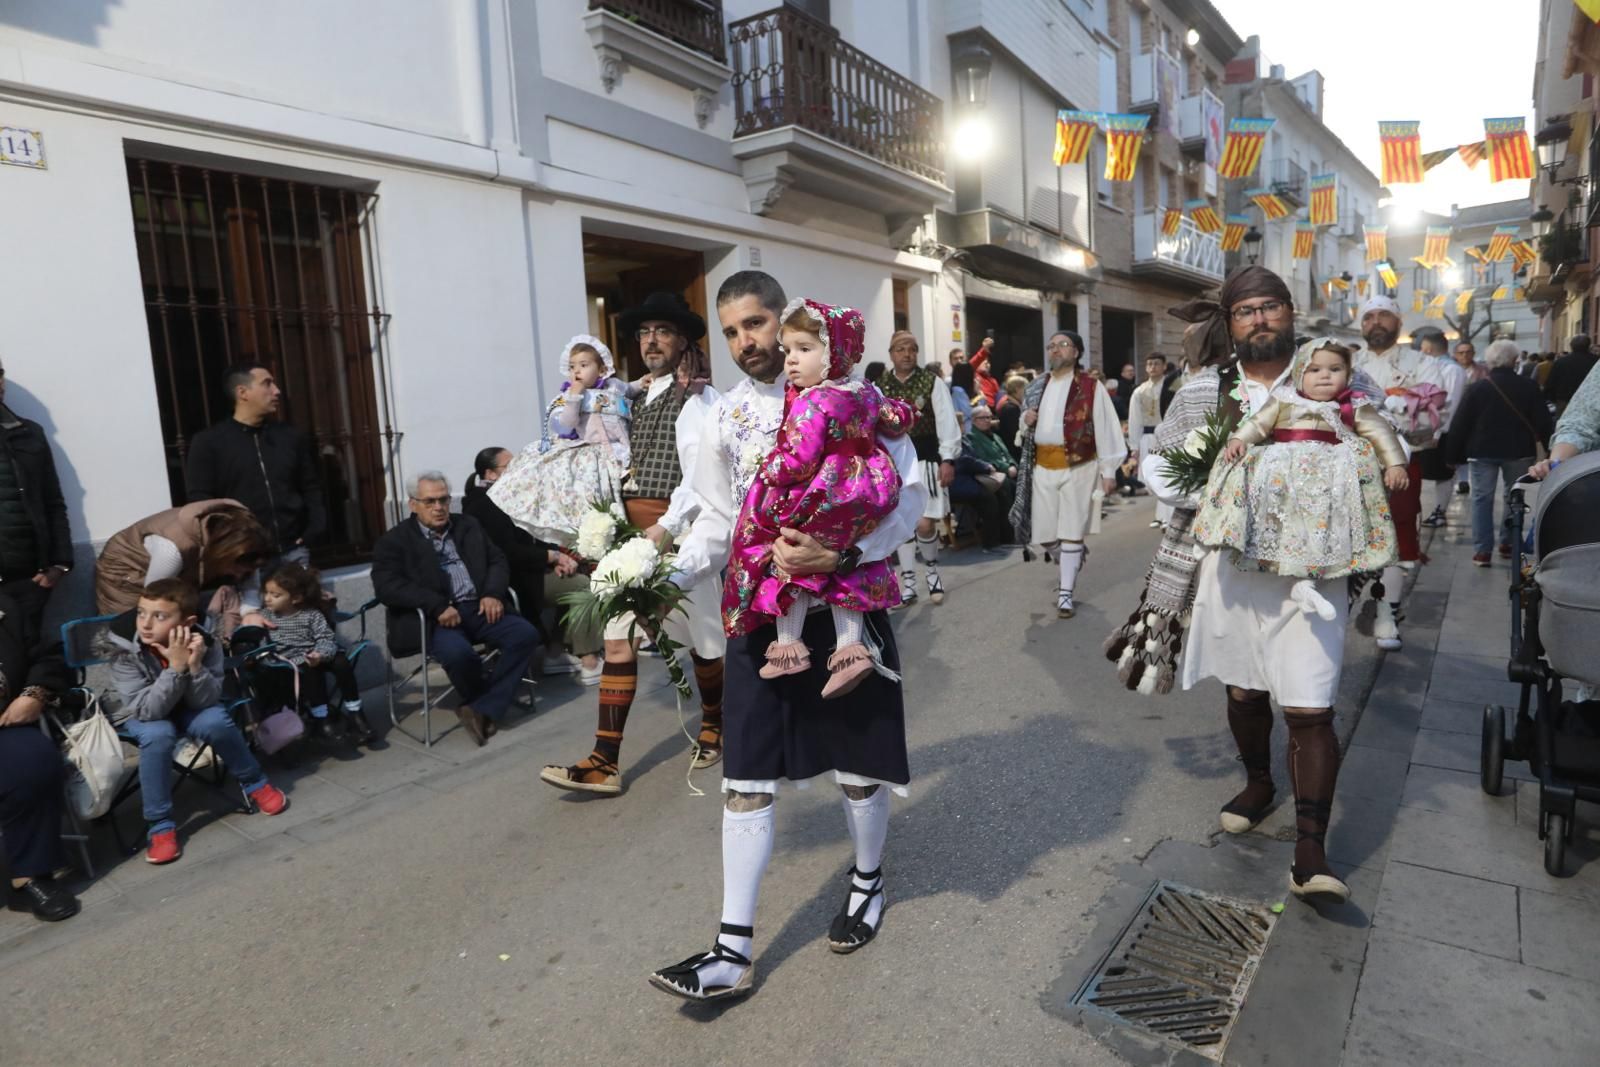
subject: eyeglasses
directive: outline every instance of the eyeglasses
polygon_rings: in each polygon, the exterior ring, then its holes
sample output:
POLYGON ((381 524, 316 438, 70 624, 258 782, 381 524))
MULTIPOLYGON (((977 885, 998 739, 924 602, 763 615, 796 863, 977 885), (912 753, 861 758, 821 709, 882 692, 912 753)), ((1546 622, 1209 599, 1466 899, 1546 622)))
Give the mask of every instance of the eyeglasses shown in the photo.
POLYGON ((1047 350, 1053 350, 1061 348, 1069 348, 1074 347, 1070 341, 1064 340, 1051 341, 1047 345, 1047 350))
POLYGON ((669 339, 678 336, 678 331, 675 327, 668 325, 661 325, 657 326, 647 326, 638 328, 635 335, 640 341, 648 340, 653 336, 669 339))
POLYGON ((421 506, 430 508, 439 507, 447 507, 451 501, 451 497, 447 495, 446 496, 432 497, 426 498, 414 497, 410 498, 421 506))
POLYGON ((1268 318, 1274 317, 1286 307, 1285 303, 1275 300, 1268 300, 1258 305, 1247 307, 1237 307, 1232 309, 1230 313, 1233 320, 1239 322, 1249 321, 1258 314, 1268 318))

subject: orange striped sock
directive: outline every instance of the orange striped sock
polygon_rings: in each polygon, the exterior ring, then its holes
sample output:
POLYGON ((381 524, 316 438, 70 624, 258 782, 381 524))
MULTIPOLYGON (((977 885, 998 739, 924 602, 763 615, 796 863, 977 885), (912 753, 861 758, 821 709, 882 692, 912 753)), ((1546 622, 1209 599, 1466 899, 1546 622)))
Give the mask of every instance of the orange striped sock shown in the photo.
POLYGON ((603 666, 599 689, 598 719, 594 752, 613 763, 618 759, 622 737, 635 695, 637 683, 637 666, 636 662, 620 663, 606 662, 603 666))

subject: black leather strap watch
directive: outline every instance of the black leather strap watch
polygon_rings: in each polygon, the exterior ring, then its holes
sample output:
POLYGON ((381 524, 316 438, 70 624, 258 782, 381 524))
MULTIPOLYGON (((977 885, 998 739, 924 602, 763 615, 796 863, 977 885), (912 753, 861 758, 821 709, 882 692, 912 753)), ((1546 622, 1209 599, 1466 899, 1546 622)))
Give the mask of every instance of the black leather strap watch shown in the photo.
POLYGON ((862 554, 859 547, 852 545, 839 553, 834 573, 839 576, 848 576, 856 570, 859 564, 862 554))

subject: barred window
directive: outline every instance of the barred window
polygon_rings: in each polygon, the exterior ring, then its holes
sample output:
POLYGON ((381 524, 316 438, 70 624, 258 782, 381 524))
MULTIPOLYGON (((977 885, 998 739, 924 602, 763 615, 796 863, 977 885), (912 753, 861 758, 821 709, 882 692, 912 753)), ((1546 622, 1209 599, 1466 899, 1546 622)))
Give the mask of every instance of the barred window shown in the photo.
POLYGON ((312 546, 314 560, 323 566, 361 561, 387 525, 384 501, 400 499, 389 484, 397 435, 390 424, 381 341, 387 317, 370 299, 369 225, 378 198, 372 193, 131 156, 127 161, 133 220, 152 351, 172 506, 185 502, 184 467, 189 444, 200 430, 231 415, 232 403, 221 383, 229 365, 257 361, 271 368, 284 393, 280 417, 311 435, 320 466, 329 525, 322 544, 312 546))

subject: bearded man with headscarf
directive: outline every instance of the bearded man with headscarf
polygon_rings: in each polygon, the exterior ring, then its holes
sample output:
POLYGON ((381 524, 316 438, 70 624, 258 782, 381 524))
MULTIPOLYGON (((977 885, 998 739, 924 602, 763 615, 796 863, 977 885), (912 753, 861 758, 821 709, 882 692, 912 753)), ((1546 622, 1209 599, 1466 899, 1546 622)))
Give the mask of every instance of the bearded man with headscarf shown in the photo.
MULTIPOLYGON (((1289 735, 1289 763, 1298 835, 1289 887, 1296 896, 1347 899, 1350 891, 1327 864, 1325 843, 1339 760, 1332 707, 1341 671, 1348 602, 1343 579, 1317 583, 1315 597, 1291 597, 1296 578, 1237 568, 1227 553, 1197 545, 1188 534, 1197 501, 1171 488, 1160 453, 1183 448, 1189 435, 1219 410, 1236 423, 1264 407, 1274 389, 1287 381, 1295 351, 1293 297, 1279 276, 1254 264, 1236 272, 1224 284, 1218 301, 1196 301, 1172 312, 1189 323, 1184 346, 1190 363, 1203 369, 1179 391, 1155 433, 1157 451, 1143 462, 1140 475, 1156 496, 1176 508, 1151 571, 1140 609, 1107 641, 1107 655, 1119 662, 1125 682, 1146 692, 1170 690, 1175 674, 1185 690, 1210 677, 1225 684, 1227 720, 1247 773, 1247 786, 1220 809, 1220 826, 1229 833, 1247 832, 1271 810, 1276 792, 1271 770, 1272 699, 1281 704, 1289 735)), ((1370 382, 1356 388, 1371 393, 1370 382)))

